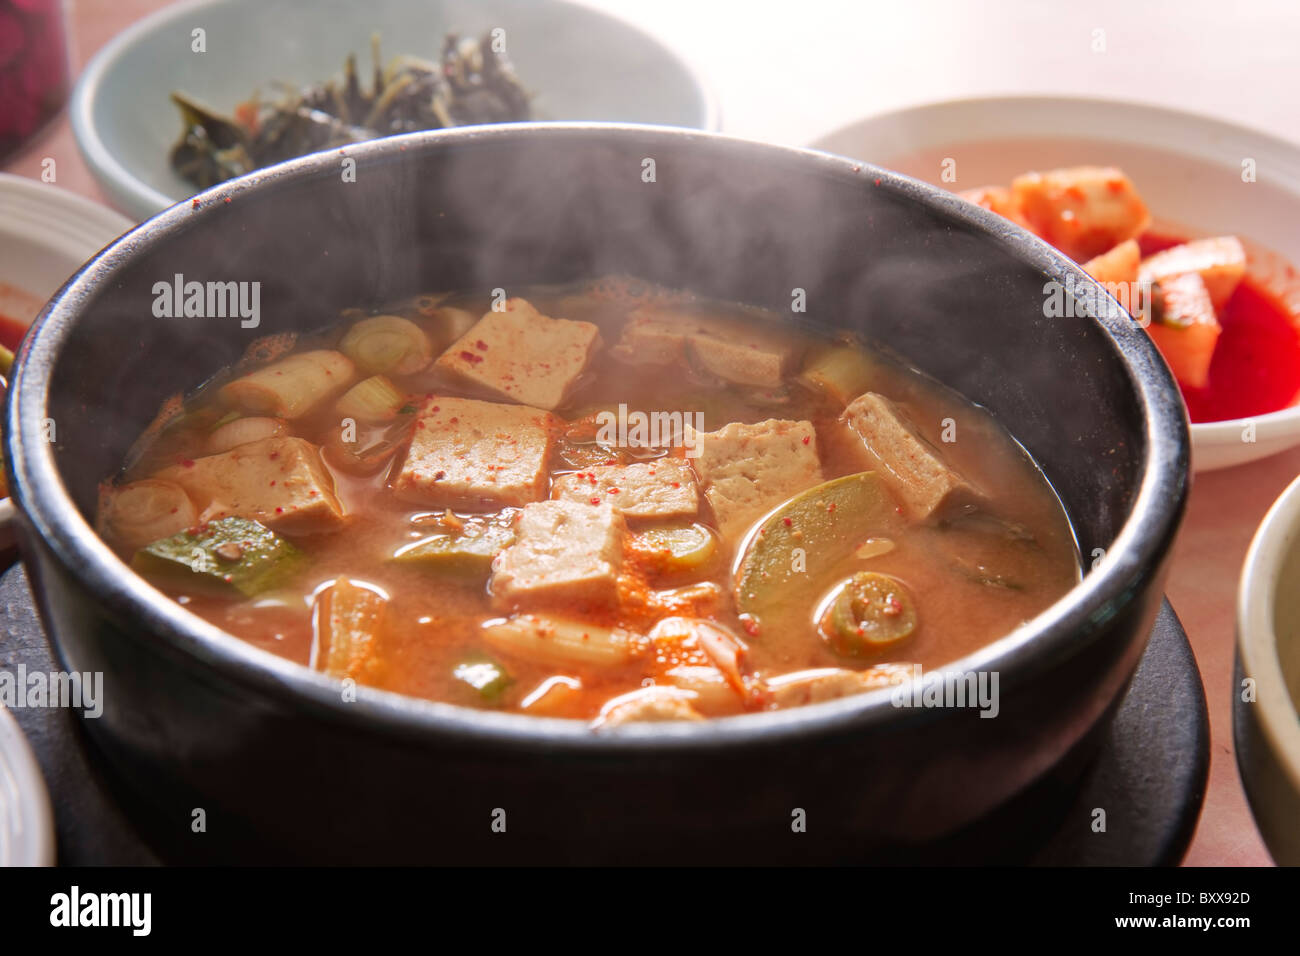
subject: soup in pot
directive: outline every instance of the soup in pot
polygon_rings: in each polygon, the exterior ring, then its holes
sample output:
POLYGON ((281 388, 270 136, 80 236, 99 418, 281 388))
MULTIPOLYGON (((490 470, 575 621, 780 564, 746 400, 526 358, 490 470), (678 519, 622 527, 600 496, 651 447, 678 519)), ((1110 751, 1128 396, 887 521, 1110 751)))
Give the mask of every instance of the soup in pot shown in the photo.
POLYGON ((691 720, 797 706, 910 680, 1002 637, 1061 597, 1080 577, 1070 524, 1050 484, 1020 446, 986 411, 868 344, 769 314, 620 277, 520 291, 513 297, 428 294, 373 310, 345 309, 337 323, 313 333, 259 341, 239 364, 166 406, 100 494, 99 531, 137 571, 192 612, 247 642, 345 680, 441 701, 612 725, 651 720, 691 720))

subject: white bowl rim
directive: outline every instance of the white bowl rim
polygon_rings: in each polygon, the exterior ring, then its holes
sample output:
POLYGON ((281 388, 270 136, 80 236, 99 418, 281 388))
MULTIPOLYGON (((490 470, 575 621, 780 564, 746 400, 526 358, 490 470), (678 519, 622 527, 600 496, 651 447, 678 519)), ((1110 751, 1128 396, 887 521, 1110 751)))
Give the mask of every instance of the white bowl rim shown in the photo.
MULTIPOLYGON (((1294 789, 1300 792, 1300 714, 1286 686, 1277 649, 1277 634, 1274 622, 1276 600, 1282 566, 1293 549, 1300 547, 1300 477, 1297 477, 1271 506, 1252 540, 1243 567, 1237 605, 1237 648, 1243 676, 1256 680, 1256 698, 1252 706, 1259 708, 1257 725, 1294 789)), ((1233 687, 1234 696, 1241 689, 1233 687)))
MULTIPOLYGON (((1274 150, 1293 153, 1300 161, 1300 145, 1254 127, 1195 112, 1134 99, 1065 95, 1019 94, 958 97, 930 101, 897 108, 863 117, 820 134, 810 147, 824 150, 830 141, 873 123, 894 121, 907 116, 952 109, 983 107, 1002 105, 1026 107, 1057 108, 1085 105, 1095 108, 1121 109, 1140 114, 1160 115, 1168 119, 1210 127, 1215 134, 1249 138, 1274 150)), ((1227 445, 1241 441, 1242 430, 1253 423, 1255 427, 1255 440, 1261 443, 1300 435, 1300 397, 1297 403, 1281 409, 1253 416, 1190 424, 1193 440, 1204 444, 1227 445)), ((1279 188, 1295 194, 1300 202, 1300 189, 1278 183, 1279 188)), ((1166 146, 1171 152, 1177 152, 1176 146, 1166 146)))
MULTIPOLYGON (((44 239, 58 239, 67 255, 76 256, 67 246, 83 242, 85 249, 80 262, 72 264, 67 272, 69 280, 78 270, 79 266, 116 238, 133 228, 133 222, 116 211, 57 185, 44 183, 22 176, 0 172, 0 207, 8 207, 0 232, 14 237, 14 241, 40 245, 44 239)), ((10 498, 0 498, 0 536, 7 535, 15 519, 15 512, 10 498)))
MULTIPOLYGON (((111 38, 88 62, 76 83, 68 105, 68 114, 75 140, 97 179, 111 180, 117 198, 135 214, 137 210, 149 210, 137 218, 142 221, 186 199, 175 199, 151 186, 118 161, 100 137, 94 121, 94 104, 104 76, 119 57, 141 38, 164 25, 195 15, 205 9, 226 4, 229 0, 180 0, 134 22, 111 38)), ((703 131, 720 130, 721 114, 716 91, 695 66, 657 35, 609 11, 572 0, 547 0, 554 4, 580 10, 593 17, 617 23, 639 34, 682 71, 696 91, 703 111, 703 131)))
MULTIPOLYGON (((19 205, 18 213, 28 213, 22 232, 12 233, 22 240, 38 244, 46 235, 59 231, 64 239, 85 240, 87 251, 83 257, 83 263, 116 238, 133 228, 137 223, 110 207, 55 183, 47 184, 25 176, 0 172, 0 200, 15 200, 19 205)), ((76 263, 69 270, 69 279, 81 264, 76 263)), ((0 227, 0 232, 10 231, 0 227)))
POLYGON ((52 866, 55 861, 55 841, 53 815, 48 792, 41 769, 18 723, 5 707, 0 707, 0 786, 9 783, 16 789, 16 804, 0 823, 7 833, 12 855, 0 863, 17 866, 52 866))

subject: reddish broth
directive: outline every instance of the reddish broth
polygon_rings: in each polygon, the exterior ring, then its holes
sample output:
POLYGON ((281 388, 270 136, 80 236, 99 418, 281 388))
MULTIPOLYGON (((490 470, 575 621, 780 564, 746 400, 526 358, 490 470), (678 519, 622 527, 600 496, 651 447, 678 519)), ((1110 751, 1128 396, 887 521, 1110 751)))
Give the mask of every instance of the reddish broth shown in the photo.
MULTIPOLYGON (((330 468, 349 517, 343 530, 290 537, 310 560, 278 591, 249 600, 170 590, 188 610, 252 644, 304 665, 319 659, 311 598, 340 576, 371 586, 390 600, 375 660, 361 680, 390 691, 459 704, 516 710, 547 681, 561 675, 582 684, 559 705, 544 710, 550 716, 592 719, 611 698, 664 679, 664 670, 676 662, 643 642, 656 619, 672 614, 694 614, 723 625, 748 643, 747 673, 759 688, 767 677, 810 668, 862 668, 895 660, 937 669, 1005 635, 1061 597, 1079 578, 1079 562, 1071 528, 1052 487, 1022 449, 990 415, 957 394, 874 352, 863 352, 877 371, 872 387, 906 408, 917 427, 948 461, 987 493, 985 511, 1033 536, 1034 561, 1016 565, 1016 580, 992 585, 949 561, 950 533, 932 521, 908 521, 898 508, 879 533, 894 543, 893 551, 846 564, 898 577, 914 596, 920 622, 911 638, 871 658, 844 658, 833 651, 817 632, 813 613, 821 594, 791 593, 790 600, 805 606, 806 630, 748 634, 731 597, 734 551, 723 545, 703 567, 663 576, 629 556, 620 583, 624 601, 611 613, 572 609, 594 624, 620 624, 643 641, 629 665, 608 668, 561 667, 489 651, 481 638, 484 623, 504 616, 490 600, 484 576, 460 578, 391 562, 394 551, 428 533, 419 523, 440 512, 398 500, 388 488, 389 467, 363 478, 330 468), (505 667, 511 683, 491 705, 454 673, 458 664, 489 657, 505 667), (720 601, 680 592, 675 601, 664 593, 705 582, 717 584, 720 601), (947 423, 957 440, 944 443, 941 433, 947 423)), ((863 459, 839 417, 843 406, 796 383, 775 393, 694 380, 688 370, 623 364, 607 353, 617 339, 627 310, 580 291, 536 289, 519 293, 546 315, 591 321, 600 326, 606 349, 597 353, 579 388, 557 414, 568 421, 622 401, 632 410, 704 410, 706 428, 776 418, 812 421, 826 479, 864 471, 863 459)), ((186 416, 147 442, 120 480, 144 479, 167 465, 194 460, 215 416, 216 389, 207 388, 188 399, 186 416)), ((291 433, 323 446, 340 417, 331 403, 291 425, 291 433)), ((427 371, 392 379, 411 396, 473 394, 427 371)), ((299 349, 335 347, 346 324, 300 340, 299 349)), ((709 715, 771 706, 760 692, 709 715)), ((582 469, 551 455, 551 477, 582 469)), ((465 302, 478 315, 490 308, 486 298, 465 302)), ((712 524, 704 496, 698 522, 712 524)), ((774 328, 789 328, 776 317, 768 318, 774 328)), ((473 521, 473 512, 457 509, 458 516, 473 521)), ((513 508, 498 512, 507 521, 513 508)))

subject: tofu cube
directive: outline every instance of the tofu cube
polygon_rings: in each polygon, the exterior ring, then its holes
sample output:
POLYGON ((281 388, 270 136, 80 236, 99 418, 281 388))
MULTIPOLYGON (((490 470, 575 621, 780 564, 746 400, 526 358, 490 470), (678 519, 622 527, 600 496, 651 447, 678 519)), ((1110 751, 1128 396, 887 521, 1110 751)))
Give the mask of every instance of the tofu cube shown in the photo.
POLYGON ((740 316, 707 315, 688 310, 644 307, 631 312, 612 354, 632 364, 677 364, 689 361, 705 372, 731 383, 764 387, 778 387, 803 350, 798 336, 740 316))
POLYGON ((298 437, 273 437, 241 445, 227 452, 180 463, 162 470, 154 477, 181 485, 199 509, 200 523, 233 515, 257 521, 274 530, 291 533, 324 530, 340 525, 346 514, 337 497, 332 476, 324 466, 317 447, 298 437))
POLYGON ((659 519, 693 517, 698 513, 699 503, 696 482, 691 469, 680 459, 665 458, 652 461, 621 465, 594 466, 583 472, 558 476, 552 483, 551 498, 593 505, 608 504, 625 517, 643 519, 659 519))
POLYGON ((1213 355, 1221 330, 1207 287, 1199 275, 1193 272, 1162 279, 1154 288, 1153 302, 1156 318, 1146 328, 1179 383, 1195 388, 1206 387, 1213 355))
POLYGON ((498 606, 512 608, 527 604, 571 606, 573 602, 606 607, 617 603, 619 574, 626 525, 623 518, 609 505, 591 506, 568 501, 544 501, 526 505, 515 518, 516 540, 494 558, 489 590, 498 606))
POLYGON ((436 396, 426 399, 417 419, 405 459, 392 485, 393 491, 406 500, 434 506, 467 505, 516 506, 546 498, 549 450, 556 421, 547 411, 520 405, 508 405, 469 399, 436 396))
POLYGON ((641 307, 629 312, 618 342, 610 352, 625 363, 640 365, 676 365, 686 361, 686 342, 697 318, 681 310, 641 307))
POLYGON ((504 311, 489 311, 436 360, 437 367, 497 399, 552 410, 564 403, 599 346, 599 330, 595 324, 543 316, 525 299, 513 298, 506 301, 504 311))
POLYGON ((1184 273, 1198 273, 1206 288, 1215 311, 1222 310, 1234 292, 1245 273, 1246 265, 1246 253, 1240 241, 1233 235, 1191 241, 1154 254, 1141 263, 1138 276, 1144 281, 1159 282, 1184 273))
POLYGON ((1031 172, 1016 178, 1012 184, 1012 196, 1034 232, 1075 260, 1082 262, 1104 253, 1119 243, 1138 236, 1150 223, 1149 212, 1133 184, 1123 172, 1113 167, 1072 167, 1043 172, 1031 172))
POLYGON ((976 489, 956 471, 947 465, 938 451, 904 416, 900 409, 885 396, 868 391, 849 404, 841 419, 860 439, 873 466, 913 518, 927 518, 954 495, 979 497, 976 489))
POLYGON ((698 452, 690 461, 713 511, 717 526, 723 538, 732 544, 740 540, 754 522, 788 498, 823 481, 814 428, 808 421, 768 420, 755 424, 731 423, 716 431, 698 432, 688 426, 686 434, 687 449, 698 452))

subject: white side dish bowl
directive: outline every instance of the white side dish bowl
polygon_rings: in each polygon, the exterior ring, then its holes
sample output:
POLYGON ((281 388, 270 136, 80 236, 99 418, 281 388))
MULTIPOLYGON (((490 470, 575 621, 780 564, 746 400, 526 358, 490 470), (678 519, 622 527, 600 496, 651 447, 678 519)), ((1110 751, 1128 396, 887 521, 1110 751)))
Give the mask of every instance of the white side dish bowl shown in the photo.
MULTIPOLYGON (((1213 118, 1138 103, 1067 97, 992 97, 936 103, 873 116, 827 134, 811 144, 816 148, 857 158, 954 190, 1005 183, 1026 170, 1082 165, 1120 166, 1139 188, 1158 225, 1180 228, 1187 235, 1235 234, 1248 243, 1250 274, 1268 286, 1280 288, 1287 262, 1300 268, 1300 232, 1293 227, 1300 218, 1300 145, 1213 118)), ((1248 419, 1192 424, 1193 467, 1200 472, 1262 459, 1300 444, 1300 406, 1296 405, 1248 419)), ((1300 286, 1291 276, 1285 296, 1294 313, 1300 313, 1300 286)))

